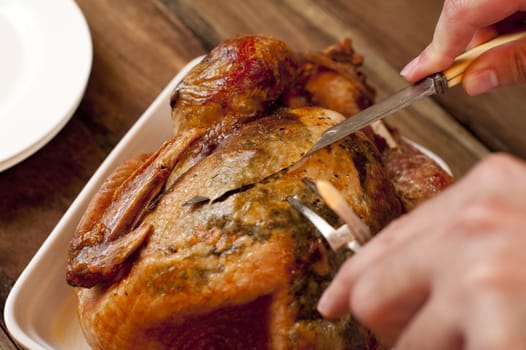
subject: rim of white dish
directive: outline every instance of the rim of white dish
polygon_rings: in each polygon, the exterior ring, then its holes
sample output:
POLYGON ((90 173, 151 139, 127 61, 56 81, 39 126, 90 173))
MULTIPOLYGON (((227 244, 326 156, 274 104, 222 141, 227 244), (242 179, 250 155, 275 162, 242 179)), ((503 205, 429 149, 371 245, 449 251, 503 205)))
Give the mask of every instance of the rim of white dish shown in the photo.
POLYGON ((61 130, 74 113, 82 98, 87 84, 92 65, 93 49, 88 24, 78 5, 72 0, 0 0, 0 39, 4 46, 3 61, 8 63, 0 70, 8 78, 0 82, 0 172, 20 162, 39 150, 61 130))

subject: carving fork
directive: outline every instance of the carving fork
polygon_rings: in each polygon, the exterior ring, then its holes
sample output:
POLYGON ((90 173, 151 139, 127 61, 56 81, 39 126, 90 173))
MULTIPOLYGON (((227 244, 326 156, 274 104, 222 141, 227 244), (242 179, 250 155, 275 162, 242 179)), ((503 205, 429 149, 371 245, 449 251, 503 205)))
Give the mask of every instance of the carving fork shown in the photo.
MULTIPOLYGON (((329 207, 335 211, 346 223, 337 229, 333 227, 324 219, 312 210, 299 201, 296 197, 286 197, 287 201, 310 221, 317 229, 327 241, 330 247, 335 251, 344 247, 356 253, 361 249, 362 245, 366 243, 371 237, 369 228, 354 212, 349 206, 341 194, 329 182, 323 181, 319 181, 313 186, 308 186, 316 190, 329 207)), ((311 181, 307 180, 307 183, 311 181)))

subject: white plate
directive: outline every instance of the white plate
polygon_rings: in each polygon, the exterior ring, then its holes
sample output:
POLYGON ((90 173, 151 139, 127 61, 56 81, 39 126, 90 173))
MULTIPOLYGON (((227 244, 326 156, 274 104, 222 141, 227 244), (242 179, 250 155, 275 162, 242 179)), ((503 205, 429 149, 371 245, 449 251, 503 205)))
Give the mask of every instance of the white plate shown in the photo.
POLYGON ((48 142, 68 121, 78 106, 85 89, 92 63, 92 47, 90 33, 85 19, 74 0, 0 0, 0 171, 7 169, 31 155, 48 142))
MULTIPOLYGON (((141 153, 154 151, 171 135, 169 98, 174 88, 182 78, 202 57, 198 57, 185 66, 167 86, 119 143, 90 180, 47 239, 16 282, 7 299, 4 314, 7 327, 13 338, 23 346, 33 350, 46 349, 88 349, 80 330, 76 315, 76 298, 72 288, 65 283, 66 255, 70 238, 90 199, 114 168, 126 160, 141 153)), ((423 151, 438 161, 446 168, 448 167, 440 158, 420 146, 423 151)))

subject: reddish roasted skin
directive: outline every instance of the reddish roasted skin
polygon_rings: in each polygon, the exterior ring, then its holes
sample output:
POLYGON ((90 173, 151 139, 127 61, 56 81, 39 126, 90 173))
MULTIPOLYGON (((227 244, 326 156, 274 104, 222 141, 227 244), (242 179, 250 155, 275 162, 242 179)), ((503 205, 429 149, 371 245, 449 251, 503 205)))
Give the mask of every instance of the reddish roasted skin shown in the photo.
MULTIPOLYGON (((354 134, 307 157, 303 156, 327 128, 373 103, 374 92, 358 69, 362 61, 347 39, 321 53, 293 53, 282 41, 262 36, 245 36, 226 40, 193 69, 176 89, 171 100, 175 137, 164 144, 154 155, 130 161, 112 175, 93 199, 71 242, 67 276, 69 284, 77 286, 79 320, 88 343, 95 349, 247 349, 381 349, 369 331, 348 316, 336 321, 324 320, 316 310, 316 303, 347 255, 343 252, 333 252, 310 224, 283 199, 295 194, 334 225, 343 224, 305 183, 303 179, 331 181, 343 194, 355 212, 376 232, 402 213, 403 192, 413 189, 393 186, 393 179, 405 178, 390 173, 383 162, 376 138, 369 129, 354 134)), ((399 154, 383 152, 390 170, 404 169, 405 174, 427 162, 405 163, 399 154)), ((429 192, 419 191, 416 196, 424 197, 429 192)))
POLYGON ((384 150, 382 157, 387 172, 403 204, 406 211, 410 211, 424 201, 434 196, 453 183, 453 177, 440 167, 436 162, 399 137, 398 142, 398 147, 384 150))
POLYGON ((382 161, 389 177, 402 203, 405 212, 409 212, 423 202, 431 198, 446 188, 454 182, 453 176, 447 172, 431 158, 424 154, 405 139, 400 134, 397 130, 387 126, 390 134, 396 145, 391 147, 378 135, 374 135, 373 139, 382 154, 382 161))
POLYGON ((283 42, 269 37, 259 36, 246 36, 228 39, 210 52, 183 80, 174 92, 171 102, 173 110, 172 116, 175 134, 195 127, 211 129, 218 129, 217 133, 228 132, 232 127, 253 117, 260 116, 268 110, 291 83, 296 71, 296 61, 295 56, 288 46, 283 42))

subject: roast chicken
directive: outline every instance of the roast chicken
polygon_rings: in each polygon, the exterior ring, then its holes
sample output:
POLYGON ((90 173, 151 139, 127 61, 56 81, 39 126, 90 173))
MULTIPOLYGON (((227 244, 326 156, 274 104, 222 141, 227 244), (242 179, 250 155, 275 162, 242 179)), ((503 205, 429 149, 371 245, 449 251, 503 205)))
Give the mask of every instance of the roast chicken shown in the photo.
POLYGON ((321 52, 295 52, 284 42, 265 36, 242 36, 227 40, 210 52, 177 86, 171 100, 174 136, 151 155, 140 155, 119 167, 106 181, 91 202, 71 240, 68 258, 67 282, 75 287, 78 298, 78 316, 86 340, 93 349, 377 349, 381 347, 370 332, 350 316, 337 320, 325 320, 316 310, 316 303, 341 264, 351 253, 331 250, 312 225, 284 199, 294 195, 336 226, 342 223, 304 180, 328 180, 342 193, 357 215, 376 233, 391 221, 451 183, 452 178, 430 159, 397 137, 399 147, 389 147, 382 136, 367 128, 308 156, 307 152, 326 129, 372 104, 375 93, 359 69, 363 59, 355 53, 349 40, 344 40, 321 52), (411 176, 424 166, 425 176, 411 176), (421 181, 430 177, 437 181, 421 181))

